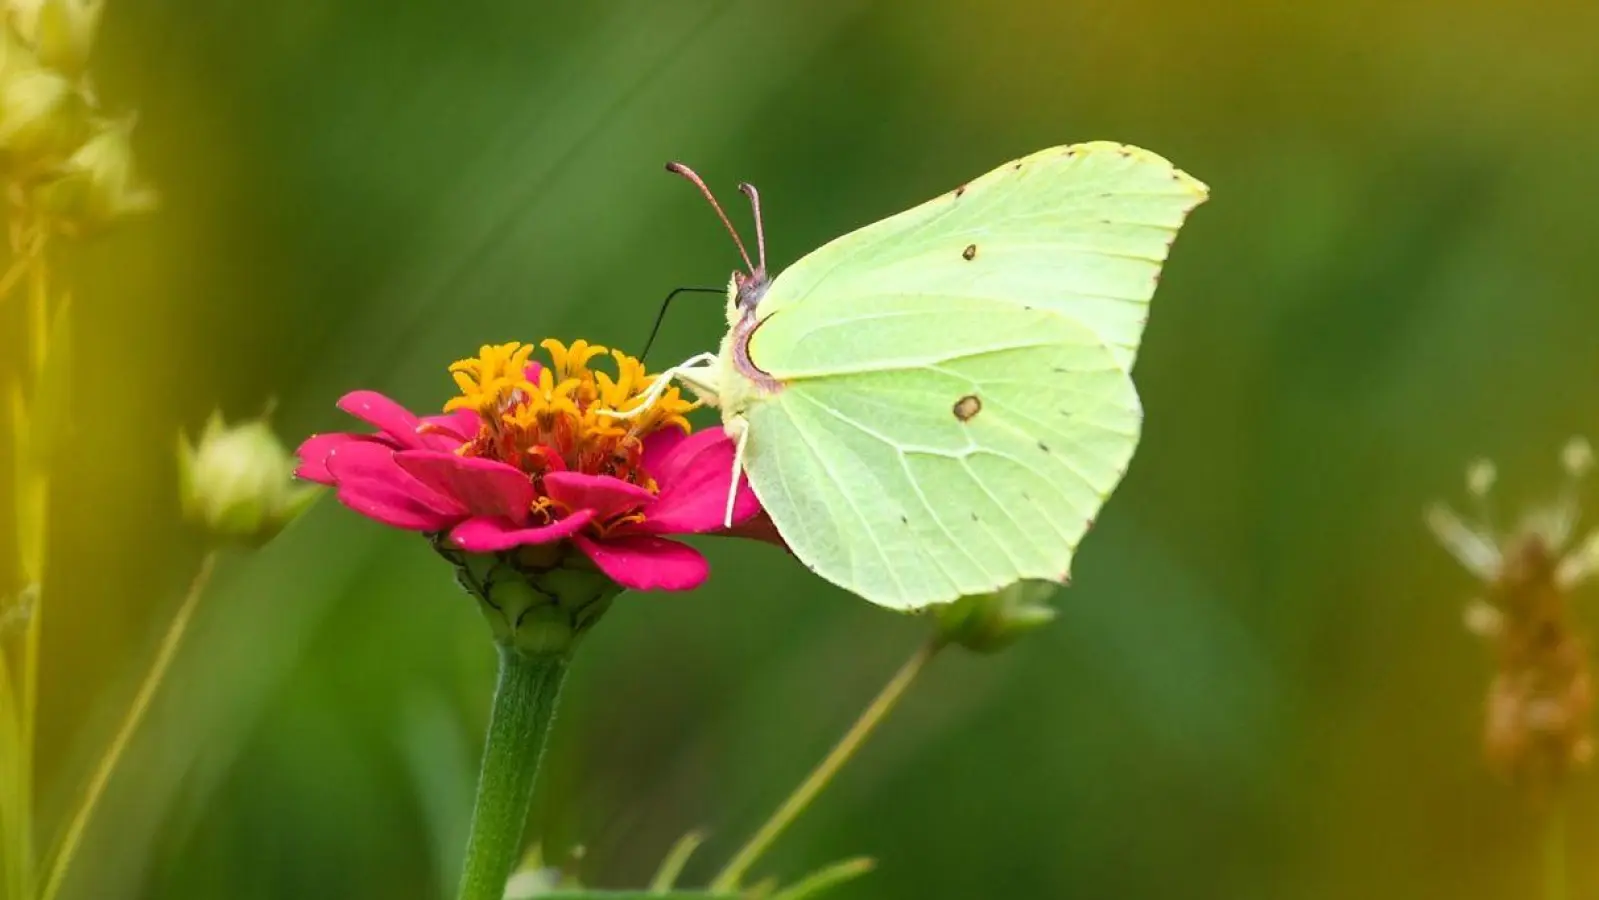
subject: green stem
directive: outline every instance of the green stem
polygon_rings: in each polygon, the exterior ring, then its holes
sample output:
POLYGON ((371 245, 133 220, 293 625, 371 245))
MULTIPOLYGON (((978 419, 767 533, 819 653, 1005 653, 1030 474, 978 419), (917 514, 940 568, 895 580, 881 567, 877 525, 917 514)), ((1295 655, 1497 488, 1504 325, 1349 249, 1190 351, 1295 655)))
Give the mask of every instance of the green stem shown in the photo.
POLYGON ((53 900, 60 889, 94 812, 111 778, 144 718, 158 689, 163 682, 215 567, 217 556, 213 551, 204 558, 177 613, 165 631, 156 655, 118 729, 92 774, 84 794, 67 827, 48 867, 48 875, 39 896, 40 900, 53 900))
POLYGON ((524 826, 545 744, 567 667, 565 655, 528 656, 503 643, 499 645, 500 666, 458 895, 459 900, 502 900, 508 878, 521 856, 524 826))
POLYGON ((736 891, 745 873, 825 787, 900 699, 913 681, 944 645, 943 641, 935 637, 920 647, 901 667, 830 752, 713 880, 710 886, 711 893, 736 891))
POLYGON ((1565 816, 1561 802, 1556 798, 1550 804, 1546 817, 1543 854, 1544 870, 1544 900, 1564 900, 1568 897, 1567 884, 1565 816))

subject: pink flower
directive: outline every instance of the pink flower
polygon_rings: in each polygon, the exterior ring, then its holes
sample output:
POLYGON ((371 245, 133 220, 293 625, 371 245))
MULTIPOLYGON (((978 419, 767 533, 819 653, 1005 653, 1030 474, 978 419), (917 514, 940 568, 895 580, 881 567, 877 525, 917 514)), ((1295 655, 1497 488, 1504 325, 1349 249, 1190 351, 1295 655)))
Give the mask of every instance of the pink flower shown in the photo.
POLYGON ((378 430, 372 434, 330 433, 312 436, 299 447, 299 477, 335 487, 341 504, 392 527, 440 536, 444 544, 471 553, 488 554, 566 541, 618 585, 637 590, 686 590, 699 586, 708 575, 708 564, 698 551, 670 538, 674 535, 720 533, 770 538, 758 501, 742 476, 734 504, 734 529, 723 529, 733 464, 734 444, 719 427, 690 434, 682 413, 692 406, 668 389, 646 413, 630 420, 604 416, 601 410, 630 410, 653 382, 636 361, 617 352, 618 378, 587 368, 588 358, 605 351, 580 341, 569 348, 548 340, 555 367, 526 362, 531 348, 515 344, 484 348, 481 357, 452 366, 463 392, 441 416, 419 417, 380 393, 359 390, 342 397, 338 407, 378 430))

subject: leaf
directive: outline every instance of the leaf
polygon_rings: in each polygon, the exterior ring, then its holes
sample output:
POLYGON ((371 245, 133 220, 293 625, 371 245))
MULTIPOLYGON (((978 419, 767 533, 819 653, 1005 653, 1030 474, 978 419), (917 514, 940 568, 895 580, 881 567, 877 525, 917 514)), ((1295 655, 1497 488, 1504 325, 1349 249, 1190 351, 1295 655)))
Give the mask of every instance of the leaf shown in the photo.
POLYGON ((610 891, 604 890, 561 890, 556 892, 539 894, 531 900, 740 900, 740 895, 733 893, 715 893, 707 891, 683 890, 660 892, 633 890, 610 891))
POLYGON ((17 716, 21 708, 10 676, 9 662, 4 655, 4 643, 0 641, 0 837, 4 839, 0 846, 0 884, 6 897, 26 897, 28 892, 29 843, 27 837, 31 832, 29 794, 23 771, 24 748, 21 742, 21 728, 17 716))
POLYGON ((704 835, 697 831, 691 831, 678 840, 667 854, 650 886, 651 891, 664 892, 672 888, 682 873, 692 855, 704 841, 704 835))
POLYGON ((812 873, 790 887, 781 890, 771 896, 769 900, 803 900, 820 895, 829 889, 845 882, 864 875, 875 867, 875 861, 869 858, 859 857, 836 863, 812 873))
POLYGON ((73 402, 72 383, 74 353, 71 338, 71 297, 62 296, 49 329, 45 345, 42 349, 42 362, 31 405, 33 412, 31 447, 33 459, 41 471, 46 471, 56 442, 61 436, 60 431, 70 419, 69 411, 73 402))

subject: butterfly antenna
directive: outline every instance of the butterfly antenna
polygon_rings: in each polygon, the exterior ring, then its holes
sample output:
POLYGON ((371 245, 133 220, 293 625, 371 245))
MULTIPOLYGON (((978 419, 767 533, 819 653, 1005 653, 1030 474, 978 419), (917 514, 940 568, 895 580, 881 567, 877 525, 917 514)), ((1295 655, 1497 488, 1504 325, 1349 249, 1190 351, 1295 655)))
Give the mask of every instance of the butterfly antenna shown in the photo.
POLYGON ((711 205, 732 237, 747 268, 753 269, 750 259, 739 235, 713 194, 699 175, 686 165, 676 162, 669 162, 666 166, 667 171, 677 174, 687 179, 696 186, 711 205))
POLYGON ((764 237, 764 229, 759 196, 757 189, 750 183, 739 183, 738 188, 748 198, 752 208, 756 232, 758 249, 759 271, 764 272, 766 267, 766 247, 764 237))

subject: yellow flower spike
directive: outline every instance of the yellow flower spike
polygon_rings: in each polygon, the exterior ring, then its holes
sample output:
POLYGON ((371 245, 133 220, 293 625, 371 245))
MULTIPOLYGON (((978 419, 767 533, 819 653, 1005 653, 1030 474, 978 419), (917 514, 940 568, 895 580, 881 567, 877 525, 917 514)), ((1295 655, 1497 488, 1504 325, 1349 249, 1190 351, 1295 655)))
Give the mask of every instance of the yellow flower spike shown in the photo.
POLYGON ((593 372, 596 384, 596 403, 602 407, 614 408, 626 394, 621 393, 618 383, 606 373, 601 371, 593 372))
POLYGON ((647 389, 649 385, 644 383, 648 377, 643 363, 619 350, 613 350, 612 354, 617 366, 618 376, 616 384, 620 394, 613 405, 618 406, 633 394, 647 389))
POLYGON ((462 408, 473 409, 486 418, 497 420, 501 412, 514 394, 529 387, 524 371, 535 347, 516 342, 497 345, 482 345, 477 357, 454 362, 449 368, 462 395, 452 399, 444 406, 446 412, 462 408))
POLYGON ((558 340, 551 338, 543 341, 540 345, 549 353, 558 377, 562 379, 575 378, 579 379, 593 378, 587 364, 595 357, 607 353, 607 348, 589 343, 583 339, 576 340, 568 347, 558 340))

